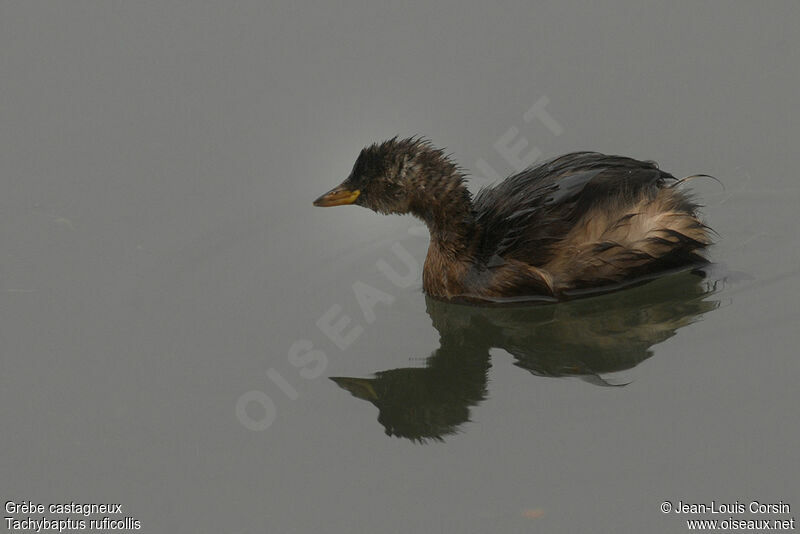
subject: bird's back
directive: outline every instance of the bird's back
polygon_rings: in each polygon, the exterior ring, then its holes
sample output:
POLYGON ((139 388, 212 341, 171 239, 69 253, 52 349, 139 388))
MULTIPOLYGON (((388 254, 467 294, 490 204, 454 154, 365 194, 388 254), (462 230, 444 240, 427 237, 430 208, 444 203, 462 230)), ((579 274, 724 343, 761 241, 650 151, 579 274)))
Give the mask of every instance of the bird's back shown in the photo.
POLYGON ((475 216, 481 231, 476 247, 476 255, 484 261, 498 258, 521 261, 549 273, 557 286, 555 291, 614 283, 629 277, 702 260, 699 251, 709 244, 707 229, 696 215, 697 205, 686 195, 674 187, 678 182, 673 176, 661 170, 652 162, 588 152, 580 152, 565 155, 509 177, 497 186, 480 190, 474 201, 475 216))

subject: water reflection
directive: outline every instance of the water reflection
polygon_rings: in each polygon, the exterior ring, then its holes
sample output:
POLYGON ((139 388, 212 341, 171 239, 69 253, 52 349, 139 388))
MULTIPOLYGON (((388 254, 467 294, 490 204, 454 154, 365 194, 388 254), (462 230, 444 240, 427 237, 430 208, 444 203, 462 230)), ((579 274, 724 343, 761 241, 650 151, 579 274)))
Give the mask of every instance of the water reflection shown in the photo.
POLYGON ((515 365, 537 376, 554 377, 577 377, 599 386, 625 385, 608 382, 602 375, 632 368, 653 354, 652 347, 674 335, 681 328, 697 320, 701 315, 717 308, 718 301, 710 299, 716 284, 706 279, 699 273, 684 272, 648 282, 641 286, 614 293, 552 305, 489 308, 448 303, 427 298, 427 311, 440 335, 440 347, 427 358, 424 367, 400 368, 376 372, 374 378, 332 377, 333 381, 356 397, 373 403, 379 410, 378 420, 384 427, 387 434, 417 441, 442 440, 444 436, 457 432, 460 425, 469 420, 469 409, 487 397, 487 376, 490 365, 489 349, 502 348, 513 356, 515 365))

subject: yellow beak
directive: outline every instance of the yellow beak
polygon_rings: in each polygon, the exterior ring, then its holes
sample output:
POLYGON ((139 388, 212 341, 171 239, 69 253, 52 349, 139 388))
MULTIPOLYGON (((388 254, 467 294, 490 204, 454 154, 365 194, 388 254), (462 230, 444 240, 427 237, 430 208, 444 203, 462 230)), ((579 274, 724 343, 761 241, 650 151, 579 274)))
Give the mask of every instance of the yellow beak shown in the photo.
POLYGON ((355 397, 370 401, 375 401, 379 399, 378 395, 371 384, 372 380, 368 379, 348 377, 330 377, 331 380, 344 389, 348 391, 355 397))
POLYGON ((327 207, 353 204, 360 195, 360 190, 351 190, 341 185, 328 192, 318 198, 313 202, 314 206, 327 207))

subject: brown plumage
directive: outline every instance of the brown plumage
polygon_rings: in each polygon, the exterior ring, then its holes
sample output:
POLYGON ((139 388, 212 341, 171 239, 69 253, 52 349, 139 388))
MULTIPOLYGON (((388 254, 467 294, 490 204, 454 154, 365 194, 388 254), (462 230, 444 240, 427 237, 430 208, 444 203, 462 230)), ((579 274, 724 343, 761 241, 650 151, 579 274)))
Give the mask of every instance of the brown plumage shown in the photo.
POLYGON ((357 204, 381 213, 411 213, 426 223, 432 236, 423 272, 423 289, 438 298, 498 301, 541 296, 561 298, 586 289, 623 284, 651 274, 705 261, 701 254, 711 242, 708 227, 697 217, 697 205, 675 186, 680 182, 651 162, 589 152, 570 153, 513 175, 494 187, 482 189, 474 199, 464 184, 464 173, 441 151, 424 139, 394 139, 362 149, 349 177, 343 183, 315 201, 318 206, 357 204))

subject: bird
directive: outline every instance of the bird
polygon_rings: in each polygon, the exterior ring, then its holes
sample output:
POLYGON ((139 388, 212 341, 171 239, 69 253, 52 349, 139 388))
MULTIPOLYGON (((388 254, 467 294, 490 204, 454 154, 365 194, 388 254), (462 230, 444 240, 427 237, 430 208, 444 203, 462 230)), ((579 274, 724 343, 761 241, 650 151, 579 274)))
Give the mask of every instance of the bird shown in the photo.
POLYGON ((678 186, 685 182, 660 169, 655 162, 593 152, 572 152, 524 169, 493 186, 484 187, 473 196, 466 185, 467 175, 448 154, 423 137, 393 138, 361 149, 349 176, 341 184, 314 200, 314 206, 358 205, 382 214, 412 214, 427 226, 431 238, 422 272, 422 290, 431 297, 451 301, 498 303, 540 298, 558 300, 625 285, 666 272, 707 263, 704 253, 712 243, 711 230, 699 216, 699 205, 678 186))

